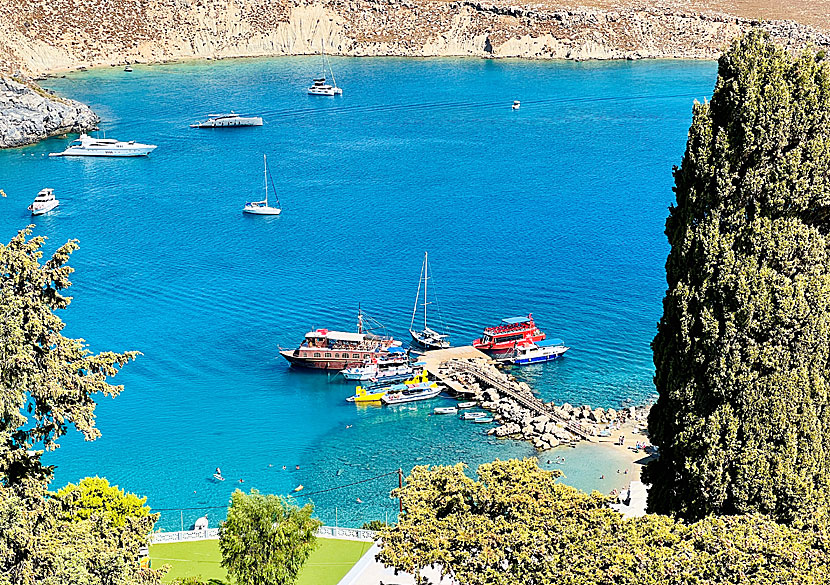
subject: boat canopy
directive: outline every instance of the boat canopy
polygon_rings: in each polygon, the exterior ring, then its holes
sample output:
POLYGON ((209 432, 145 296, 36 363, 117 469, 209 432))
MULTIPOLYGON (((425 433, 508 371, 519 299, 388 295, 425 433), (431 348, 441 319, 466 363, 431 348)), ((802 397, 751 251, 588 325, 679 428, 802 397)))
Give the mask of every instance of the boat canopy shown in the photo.
POLYGON ((387 351, 391 354, 401 354, 406 353, 406 349, 405 351, 402 347, 396 346, 392 346, 394 347, 389 347, 387 351))
POLYGON ((545 347, 562 346, 564 345, 564 341, 560 339, 548 339, 536 342, 537 347, 545 347))
POLYGON ((528 316, 520 316, 522 317, 517 317, 505 318, 501 320, 502 323, 510 325, 524 323, 529 321, 532 319, 528 316))
POLYGON ((306 338, 324 338, 335 341, 359 342, 364 341, 365 336, 359 333, 345 332, 322 329, 316 331, 310 332, 305 335, 306 338))

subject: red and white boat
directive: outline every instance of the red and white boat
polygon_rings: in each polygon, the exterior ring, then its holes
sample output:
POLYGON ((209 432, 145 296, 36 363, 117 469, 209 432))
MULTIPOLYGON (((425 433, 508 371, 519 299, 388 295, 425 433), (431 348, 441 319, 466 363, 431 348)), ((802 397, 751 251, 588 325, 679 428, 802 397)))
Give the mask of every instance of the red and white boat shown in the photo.
POLYGON ((358 312, 357 333, 322 329, 318 329, 308 332, 298 348, 291 350, 280 349, 280 354, 293 366, 329 370, 340 370, 361 366, 373 359, 380 360, 389 357, 390 349, 400 347, 401 342, 385 335, 376 335, 365 328, 363 312, 358 312))
POLYGON ((484 329, 482 336, 472 342, 474 347, 497 358, 507 355, 512 355, 517 347, 536 343, 545 339, 546 335, 535 324, 531 313, 525 317, 515 317, 502 319, 500 325, 484 329))

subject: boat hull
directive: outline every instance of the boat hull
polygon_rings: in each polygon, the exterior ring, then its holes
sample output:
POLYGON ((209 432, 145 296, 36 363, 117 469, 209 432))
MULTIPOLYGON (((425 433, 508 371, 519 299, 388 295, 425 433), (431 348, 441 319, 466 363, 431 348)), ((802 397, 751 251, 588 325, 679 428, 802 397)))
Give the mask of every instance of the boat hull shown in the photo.
POLYGON ((149 146, 143 147, 138 147, 126 149, 112 149, 90 150, 83 150, 85 151, 71 149, 60 153, 50 153, 50 157, 68 156, 91 157, 137 157, 149 155, 157 146, 149 146))
POLYGON ((37 216, 42 215, 49 212, 58 207, 59 203, 58 201, 53 201, 54 204, 43 207, 37 208, 29 207, 32 216, 37 216))
POLYGON ((563 356, 563 352, 558 354, 546 355, 533 357, 523 358, 517 358, 512 360, 512 364, 513 363, 517 365, 528 365, 536 363, 541 363, 555 360, 560 358, 563 356))
POLYGON ((243 213, 251 215, 269 215, 273 216, 280 215, 282 209, 278 208, 263 208, 247 207, 243 208, 243 213))

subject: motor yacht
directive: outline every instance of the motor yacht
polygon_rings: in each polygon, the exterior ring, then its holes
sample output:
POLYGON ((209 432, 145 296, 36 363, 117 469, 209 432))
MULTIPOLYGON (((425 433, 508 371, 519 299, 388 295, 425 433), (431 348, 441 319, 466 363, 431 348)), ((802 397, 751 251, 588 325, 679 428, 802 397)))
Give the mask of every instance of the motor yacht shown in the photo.
POLYGON ((82 133, 77 140, 73 141, 65 151, 58 153, 50 153, 49 157, 64 156, 88 156, 111 157, 132 157, 145 156, 158 147, 156 145, 142 144, 134 141, 124 142, 113 139, 99 138, 94 138, 82 133))
POLYGON ((190 128, 226 128, 235 127, 258 126, 262 126, 263 122, 262 118, 256 116, 244 117, 232 112, 229 114, 213 114, 209 115, 208 119, 204 121, 198 121, 190 125, 190 128))
POLYGON ((37 195, 34 201, 28 208, 32 215, 36 216, 44 214, 52 210, 58 206, 60 202, 54 197, 53 189, 49 188, 43 188, 37 195))

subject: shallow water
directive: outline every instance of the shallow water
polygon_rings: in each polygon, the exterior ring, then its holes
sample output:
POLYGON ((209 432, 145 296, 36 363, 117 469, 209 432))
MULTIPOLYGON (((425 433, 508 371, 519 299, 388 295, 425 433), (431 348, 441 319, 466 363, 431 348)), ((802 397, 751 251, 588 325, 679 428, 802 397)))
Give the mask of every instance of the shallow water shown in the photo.
MULTIPOLYGON (((572 349, 561 362, 524 368, 520 373, 544 399, 606 407, 642 402, 653 394, 650 344, 661 309, 667 246, 662 230, 672 196, 671 168, 682 156, 693 101, 711 94, 716 64, 696 62, 545 63, 472 60, 336 59, 333 66, 346 95, 334 99, 307 96, 303 89, 320 66, 317 58, 236 61, 97 70, 47 82, 57 92, 90 103, 102 116, 108 136, 160 145, 147 159, 47 159, 67 142, 58 138, 0 154, 0 238, 6 240, 30 221, 52 249, 70 237, 82 242, 72 259, 74 303, 64 314, 68 334, 85 338, 93 349, 139 350, 145 354, 116 378, 127 387, 117 400, 101 399, 97 415, 102 438, 90 444, 69 436, 47 461, 57 465, 56 485, 96 473, 148 498, 156 509, 223 506, 235 486, 285 494, 301 483, 307 495, 417 464, 469 463, 534 454, 529 444, 487 438, 481 425, 427 414, 446 399, 395 408, 358 408, 343 401, 353 386, 325 374, 291 371, 277 354, 277 345, 294 347, 310 327, 353 329, 358 302, 397 336, 405 339, 424 250, 429 250, 441 312, 460 345, 500 318, 531 312, 548 335, 563 338, 572 349), (240 214, 244 201, 262 196, 262 153, 267 154, 284 211, 280 217, 250 217, 240 214), (191 130, 186 125, 208 112, 228 110, 264 115, 264 127, 226 130, 191 130), (50 215, 32 220, 25 211, 38 189, 53 186, 62 206, 50 215), (206 480, 218 465, 229 480, 217 485, 206 480)), ((391 476, 312 496, 324 521, 350 525, 395 513, 396 503, 387 497, 398 477, 391 476)), ((567 482, 584 489, 607 488, 597 479, 622 465, 585 448, 565 451, 567 482)), ((173 530, 205 511, 163 512, 161 526, 173 530)))

